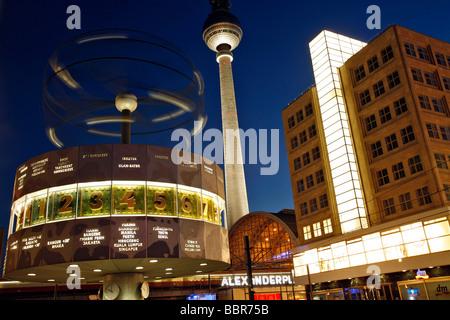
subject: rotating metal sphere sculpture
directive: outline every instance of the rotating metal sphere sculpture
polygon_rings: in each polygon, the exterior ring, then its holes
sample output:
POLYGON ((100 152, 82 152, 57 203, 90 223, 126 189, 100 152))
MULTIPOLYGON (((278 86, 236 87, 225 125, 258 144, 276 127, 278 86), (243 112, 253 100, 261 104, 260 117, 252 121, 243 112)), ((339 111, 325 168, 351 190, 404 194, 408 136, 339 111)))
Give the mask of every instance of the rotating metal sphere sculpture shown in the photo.
POLYGON ((133 30, 115 29, 109 29, 89 32, 78 36, 62 44, 52 55, 45 73, 43 91, 43 111, 47 127, 46 132, 51 142, 61 149, 71 137, 83 133, 116 137, 122 137, 122 143, 130 143, 130 136, 145 135, 161 132, 189 125, 193 120, 206 121, 203 112, 204 105, 203 96, 203 79, 188 56, 180 49, 174 45, 153 35, 133 30))

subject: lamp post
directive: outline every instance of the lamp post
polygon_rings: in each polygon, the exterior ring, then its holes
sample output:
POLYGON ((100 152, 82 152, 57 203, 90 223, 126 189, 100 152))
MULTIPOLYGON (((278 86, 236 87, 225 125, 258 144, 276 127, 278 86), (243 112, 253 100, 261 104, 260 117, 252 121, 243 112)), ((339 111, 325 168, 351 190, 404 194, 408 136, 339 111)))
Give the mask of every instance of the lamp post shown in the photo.
POLYGON ((115 103, 116 108, 120 111, 122 115, 122 119, 121 124, 122 124, 121 133, 121 139, 122 144, 130 144, 131 140, 131 113, 136 110, 137 106, 137 98, 134 94, 130 93, 121 93, 116 96, 115 103))
POLYGON ((253 282, 252 273, 251 260, 250 251, 249 240, 248 236, 244 236, 245 253, 245 257, 247 269, 248 286, 249 290, 249 300, 254 300, 253 282))
POLYGON ((310 275, 309 268, 309 264, 306 264, 308 280, 309 292, 309 299, 311 300, 313 299, 312 290, 313 292, 312 288, 312 285, 310 275))

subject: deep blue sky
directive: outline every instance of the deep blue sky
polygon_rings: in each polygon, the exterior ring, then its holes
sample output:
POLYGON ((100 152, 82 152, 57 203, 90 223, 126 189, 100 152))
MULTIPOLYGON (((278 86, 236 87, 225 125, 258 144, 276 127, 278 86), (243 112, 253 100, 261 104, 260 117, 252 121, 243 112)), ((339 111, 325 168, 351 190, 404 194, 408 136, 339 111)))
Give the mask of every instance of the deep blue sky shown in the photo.
MULTIPOLYGON (((2 155, 0 159, 0 227, 8 227, 15 170, 21 164, 30 158, 56 148, 46 138, 41 111, 43 75, 48 59, 57 46, 72 37, 91 30, 106 28, 130 28, 152 33, 176 44, 187 52, 203 76, 205 83, 205 106, 209 121, 207 128, 221 128, 218 66, 215 60, 215 54, 207 48, 202 39, 202 26, 210 10, 208 0, 70 0, 0 0, 0 142, 2 155), (81 7, 81 30, 67 30, 66 25, 66 8, 73 3, 81 7)), ((274 176, 260 176, 258 165, 245 165, 250 211, 263 211, 276 212, 284 208, 293 208, 293 203, 281 116, 281 111, 302 92, 314 83, 308 44, 321 30, 326 29, 368 42, 380 31, 366 28, 366 8, 372 4, 380 5, 382 29, 390 24, 397 24, 445 41, 450 42, 450 30, 448 24, 449 1, 445 0, 411 1, 358 1, 233 0, 231 10, 240 20, 244 33, 243 40, 234 53, 233 69, 240 126, 244 129, 280 129, 279 172, 274 176)))

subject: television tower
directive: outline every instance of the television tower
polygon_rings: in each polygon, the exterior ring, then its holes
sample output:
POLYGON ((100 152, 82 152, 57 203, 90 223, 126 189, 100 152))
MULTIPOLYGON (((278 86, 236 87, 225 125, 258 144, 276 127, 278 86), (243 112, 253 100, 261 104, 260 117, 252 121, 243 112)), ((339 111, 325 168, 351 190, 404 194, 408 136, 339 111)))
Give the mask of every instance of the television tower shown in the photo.
POLYGON ((233 55, 231 51, 236 48, 239 44, 243 34, 239 21, 234 15, 229 12, 230 5, 228 0, 209 0, 212 10, 205 22, 203 28, 203 38, 207 46, 212 50, 216 52, 216 60, 219 65, 222 118, 222 122, 224 145, 224 160, 227 211, 229 227, 241 217, 250 212, 249 211, 240 139, 235 97, 233 78, 231 63, 233 59, 233 55), (232 139, 226 137, 231 134, 237 137, 232 139))

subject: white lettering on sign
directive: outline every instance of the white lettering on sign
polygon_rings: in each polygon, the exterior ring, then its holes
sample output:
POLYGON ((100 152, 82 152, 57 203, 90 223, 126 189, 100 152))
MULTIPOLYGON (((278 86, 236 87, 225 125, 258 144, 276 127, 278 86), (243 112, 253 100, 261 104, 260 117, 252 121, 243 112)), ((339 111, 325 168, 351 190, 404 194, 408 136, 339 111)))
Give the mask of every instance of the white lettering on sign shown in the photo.
POLYGON ((37 235, 35 236, 31 236, 27 238, 22 238, 22 248, 23 250, 27 250, 35 248, 39 248, 41 244, 42 235, 37 235))
MULTIPOLYGON (((141 168, 141 165, 138 163, 120 163, 116 166, 118 166, 118 168, 141 168)), ((137 157, 125 157, 125 156, 120 159, 123 161, 138 161, 137 157)))
POLYGON ((174 229, 169 227, 165 227, 155 226, 157 227, 153 227, 153 231, 157 231, 158 236, 156 237, 159 239, 169 239, 169 232, 172 232, 173 230, 174 229))
POLYGON ((185 251, 188 252, 199 252, 201 251, 201 247, 197 240, 187 240, 187 243, 185 245, 185 251))
POLYGON ((45 166, 48 162, 48 158, 47 158, 40 160, 31 164, 32 172, 31 176, 33 177, 44 173, 46 172, 45 167, 45 166))
POLYGON ((80 238, 80 242, 81 240, 83 246, 94 245, 100 245, 103 240, 105 239, 104 235, 101 234, 100 230, 96 228, 91 228, 93 229, 88 229, 82 234, 84 235, 80 238))
POLYGON ((138 251, 143 245, 140 239, 136 238, 139 227, 136 223, 123 223, 118 229, 119 233, 120 231, 121 238, 118 239, 116 243, 114 243, 114 247, 117 248, 119 252, 138 251))
MULTIPOLYGON (((292 279, 290 275, 280 275, 257 275, 252 277, 252 281, 254 286, 284 285, 292 284, 292 279)), ((248 276, 242 276, 238 275, 233 277, 223 277, 222 280, 221 286, 226 286, 230 287, 237 286, 248 286, 248 276)))
POLYGON ((163 155, 155 154, 155 156, 153 156, 157 159, 160 159, 169 160, 169 157, 167 155, 163 155))
POLYGON ((18 240, 13 241, 10 245, 9 250, 17 250, 18 248, 18 240))
POLYGON ((83 154, 82 157, 83 159, 90 158, 102 158, 107 157, 110 155, 107 153, 100 153, 98 154, 83 154))
POLYGON ((416 274, 418 276, 422 276, 426 275, 426 271, 425 270, 421 270, 419 268, 416 274))
POLYGON ((65 238, 67 239, 63 239, 47 241, 47 246, 52 248, 50 249, 53 249, 64 248, 66 244, 68 244, 70 242, 70 238, 65 238))
POLYGON ((425 270, 421 270, 419 268, 416 274, 416 277, 414 278, 419 279, 428 279, 429 277, 426 272, 425 270))
POLYGON ((118 167, 121 168, 140 168, 140 164, 118 164, 118 167))
POLYGON ((70 161, 68 157, 64 158, 61 158, 59 161, 58 165, 55 166, 53 173, 56 174, 74 171, 73 165, 70 161))

